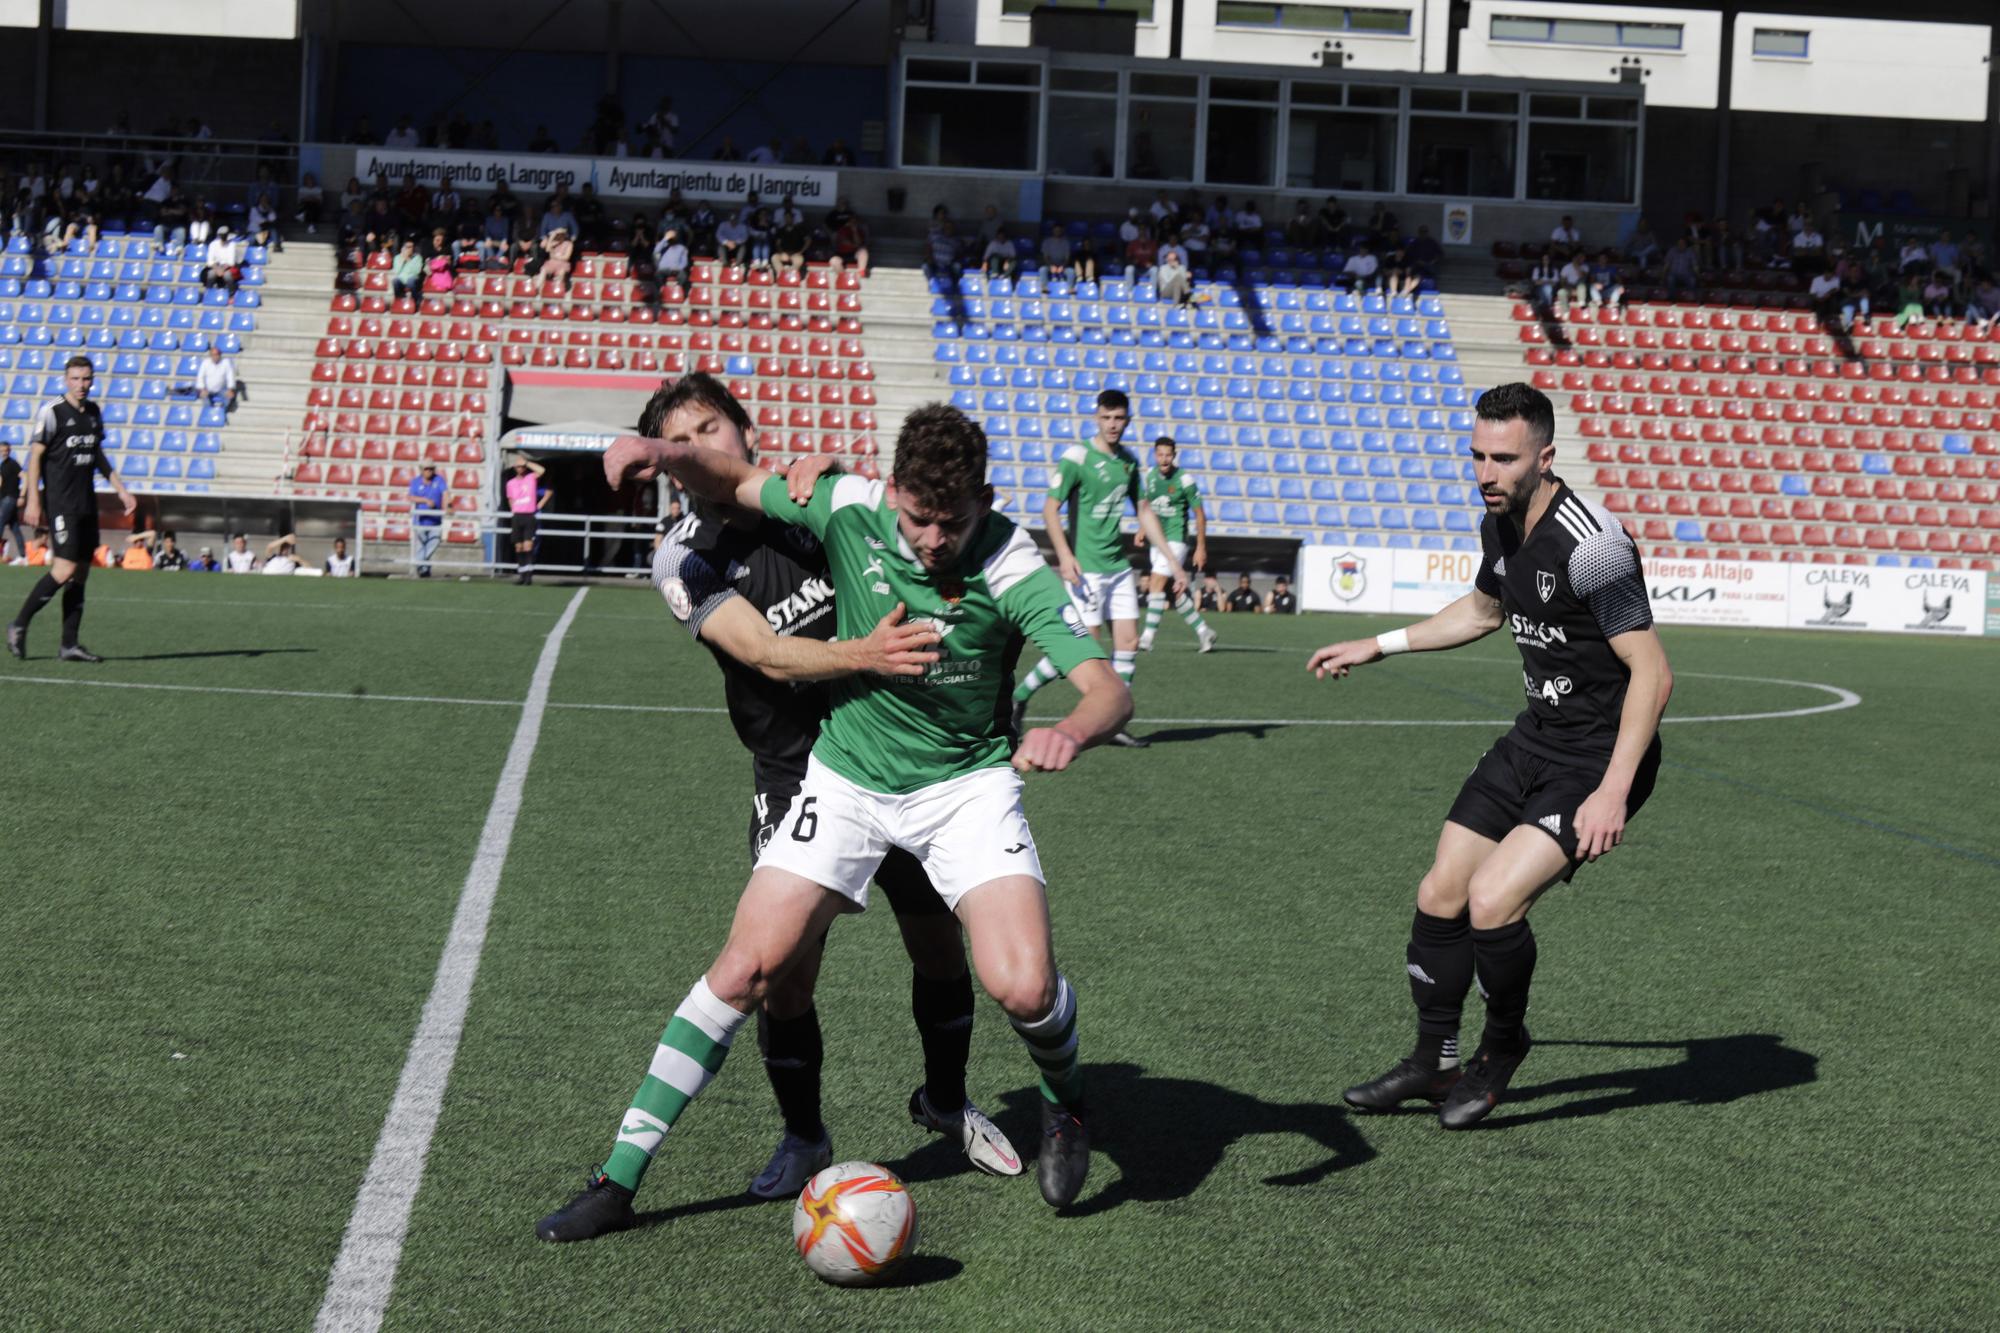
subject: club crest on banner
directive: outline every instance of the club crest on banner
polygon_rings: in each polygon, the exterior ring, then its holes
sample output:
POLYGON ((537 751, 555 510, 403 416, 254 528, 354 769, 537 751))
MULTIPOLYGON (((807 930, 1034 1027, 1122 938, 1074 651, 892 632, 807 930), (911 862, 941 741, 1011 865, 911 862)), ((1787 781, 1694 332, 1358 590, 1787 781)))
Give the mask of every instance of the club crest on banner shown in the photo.
POLYGON ((1351 602, 1361 597, 1367 588, 1366 560, 1351 551, 1336 556, 1330 582, 1331 590, 1334 596, 1342 601, 1351 602))

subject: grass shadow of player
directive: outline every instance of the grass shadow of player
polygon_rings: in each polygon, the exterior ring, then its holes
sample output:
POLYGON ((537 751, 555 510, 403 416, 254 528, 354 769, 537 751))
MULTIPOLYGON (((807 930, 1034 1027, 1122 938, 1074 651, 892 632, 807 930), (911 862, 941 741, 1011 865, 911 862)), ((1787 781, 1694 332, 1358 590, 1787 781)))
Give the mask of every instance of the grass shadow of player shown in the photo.
POLYGON ((1582 1075, 1509 1090, 1498 1113, 1479 1127, 1501 1129, 1540 1122, 1570 1119, 1659 1105, 1710 1106, 1811 1083, 1817 1080, 1817 1056, 1787 1046, 1782 1035, 1757 1033, 1676 1041, 1634 1042, 1598 1041, 1537 1041, 1537 1047, 1569 1046, 1613 1050, 1683 1050, 1686 1057, 1678 1063, 1582 1075), (1578 1099, 1521 1114, 1511 1110, 1520 1103, 1581 1095, 1578 1099))
MULTIPOLYGON (((1127 1203, 1158 1203, 1187 1198, 1205 1182, 1234 1142, 1255 1135, 1299 1135, 1319 1145, 1326 1156, 1304 1169, 1266 1177, 1263 1184, 1279 1187, 1309 1185, 1373 1159, 1375 1151, 1350 1123, 1345 1109, 1323 1103, 1274 1103, 1216 1084, 1181 1078, 1152 1076, 1134 1064, 1116 1063, 1085 1066, 1085 1079, 1093 1115, 1094 1181, 1116 1173, 1108 1184, 1086 1186, 1086 1196, 1064 1213, 1082 1217, 1108 1211, 1127 1203)), ((1039 1142, 1040 1091, 1033 1085, 1003 1094, 997 1119, 1012 1139, 1030 1176, 1039 1142)), ((939 1140, 889 1167, 908 1181, 967 1170, 957 1146, 939 1140)))
POLYGON ((1169 743, 1207 740, 1229 735, 1246 735, 1255 740, 1266 740, 1268 732, 1275 729, 1274 724, 1236 724, 1232 725, 1204 725, 1166 728, 1147 732, 1143 738, 1150 743, 1169 743))
POLYGON ((243 658, 257 658, 268 655, 316 653, 318 649, 307 647, 289 647, 285 648, 261 648, 227 649, 120 655, 115 660, 125 662, 158 661, 238 657, 243 658))
POLYGON ((726 1212, 748 1207, 792 1206, 792 1199, 768 1200, 750 1195, 746 1190, 734 1193, 707 1198, 636 1214, 634 1229, 643 1229, 713 1213, 726 1212))

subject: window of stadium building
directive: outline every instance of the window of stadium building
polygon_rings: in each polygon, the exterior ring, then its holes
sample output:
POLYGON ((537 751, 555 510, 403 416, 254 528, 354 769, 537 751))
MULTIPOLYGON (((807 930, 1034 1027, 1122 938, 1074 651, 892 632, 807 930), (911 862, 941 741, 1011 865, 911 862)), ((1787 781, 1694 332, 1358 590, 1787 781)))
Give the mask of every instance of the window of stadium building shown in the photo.
POLYGON ((1318 32, 1343 31, 1396 34, 1408 34, 1411 26, 1411 11, 1403 9, 1366 8, 1318 3, 1242 3, 1223 0, 1216 7, 1215 23, 1219 26, 1259 28, 1318 32))
POLYGON ((1210 78, 1204 173, 1207 183, 1269 187, 1274 181, 1278 118, 1278 84, 1272 80, 1214 77, 1210 78))
POLYGON ((1756 28, 1753 32, 1752 54, 1757 57, 1788 59, 1806 59, 1809 54, 1809 33, 1803 31, 1756 28))
POLYGON ((1412 88, 1409 127, 1406 188, 1409 193, 1484 198, 1512 198, 1517 196, 1516 171, 1520 97, 1516 94, 1441 88, 1412 88))
POLYGON ((1287 188, 1391 193, 1395 188, 1396 138, 1400 94, 1398 88, 1295 81, 1291 86, 1284 184, 1287 188))
POLYGON ((1068 9, 1103 10, 1135 13, 1138 21, 1144 23, 1153 21, 1154 0, 1003 0, 1002 13, 1008 16, 1028 17, 1038 8, 1050 7, 1068 9))
POLYGON ((1198 82, 1195 76, 1133 72, 1129 77, 1131 97, 1127 105, 1125 175, 1134 180, 1193 181, 1197 140, 1198 82))
POLYGON ((1527 42, 1563 45, 1678 50, 1682 45, 1684 25, 1667 23, 1620 22, 1610 20, 1493 15, 1489 31, 1491 41, 1527 42))
POLYGON ((1091 178, 1110 178, 1116 174, 1115 156, 1118 142, 1118 76, 1117 71, 1055 67, 1049 71, 1048 156, 1049 170, 1052 175, 1091 178))
POLYGON ((1031 172, 1039 166, 1040 102, 1043 66, 1036 63, 985 60, 973 61, 911 58, 905 65, 901 162, 904 166, 1031 172))

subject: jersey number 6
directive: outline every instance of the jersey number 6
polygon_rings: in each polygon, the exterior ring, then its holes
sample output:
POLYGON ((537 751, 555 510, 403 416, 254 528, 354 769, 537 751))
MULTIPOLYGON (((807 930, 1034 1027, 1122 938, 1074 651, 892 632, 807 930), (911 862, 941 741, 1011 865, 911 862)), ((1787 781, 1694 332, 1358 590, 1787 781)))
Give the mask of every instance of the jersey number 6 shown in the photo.
POLYGON ((801 803, 799 815, 790 834, 794 841, 809 842, 816 836, 818 825, 817 815, 813 808, 817 797, 808 797, 801 803))

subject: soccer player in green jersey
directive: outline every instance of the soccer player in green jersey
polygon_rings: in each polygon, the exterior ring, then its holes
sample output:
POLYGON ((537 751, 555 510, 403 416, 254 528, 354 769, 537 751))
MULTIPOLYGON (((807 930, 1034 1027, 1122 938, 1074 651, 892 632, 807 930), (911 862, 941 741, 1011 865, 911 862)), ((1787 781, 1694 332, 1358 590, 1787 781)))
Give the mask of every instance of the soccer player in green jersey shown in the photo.
MULTIPOLYGON (((1135 579, 1121 526, 1127 502, 1135 509, 1141 534, 1157 553, 1165 552, 1175 598, 1183 595, 1188 578, 1180 559, 1169 545, 1157 514, 1141 500, 1139 461, 1120 442, 1130 422, 1129 398, 1116 389, 1101 391, 1096 401, 1096 432, 1089 445, 1068 446, 1060 453, 1056 476, 1042 504, 1043 523, 1057 557, 1057 568, 1080 617, 1095 639, 1108 619, 1112 627, 1112 668, 1129 688, 1135 674, 1139 638, 1135 579), (1076 533, 1073 545, 1061 522, 1060 506, 1069 499, 1076 533)), ((1024 726, 1026 705, 1035 693, 1063 671, 1052 655, 1041 660, 1014 690, 1014 728, 1018 731, 1024 726)), ((1112 739, 1118 744, 1141 749, 1149 743, 1120 731, 1112 739)))
MULTIPOLYGON (((1185 566, 1188 553, 1187 534, 1192 517, 1194 568, 1206 569, 1206 518, 1198 489, 1192 478, 1178 468, 1176 443, 1171 436, 1161 435, 1154 444, 1155 466, 1146 471, 1142 485, 1143 500, 1158 518, 1167 538, 1165 550, 1149 544, 1150 568, 1145 626, 1137 644, 1141 651, 1151 651, 1166 608, 1166 592, 1172 561, 1185 566)), ((1176 608, 1189 626, 1197 633, 1200 653, 1212 652, 1218 637, 1202 616, 1191 595, 1184 590, 1177 595, 1176 608)), ((1143 532, 1139 542, 1147 546, 1143 532)))
POLYGON ((543 1240, 579 1241, 632 1225, 631 1197, 673 1124, 723 1063, 731 1044, 765 996, 811 951, 837 915, 866 909, 869 881, 891 846, 910 852, 965 928, 979 980, 1022 1036, 1041 1075, 1043 1136, 1036 1173, 1043 1197, 1058 1208, 1075 1200, 1088 1171, 1089 1143, 1077 1049, 1075 994, 1055 964, 1043 872, 1021 803, 1022 772, 1060 770, 1125 725, 1131 699, 1028 535, 992 508, 984 433, 959 411, 938 403, 913 411, 898 436, 893 474, 885 484, 850 475, 821 480, 803 510, 790 499, 785 481, 721 451, 679 442, 622 438, 605 455, 606 478, 614 488, 668 471, 690 492, 809 528, 825 548, 833 581, 840 638, 864 636, 897 605, 938 631, 937 658, 921 676, 852 676, 833 682, 833 703, 788 818, 760 854, 723 949, 668 1023, 607 1158, 586 1189, 536 1227, 543 1240), (1062 722, 1027 732, 1009 764, 1009 739, 996 717, 1008 649, 1018 632, 1055 659, 1083 696, 1062 722))

